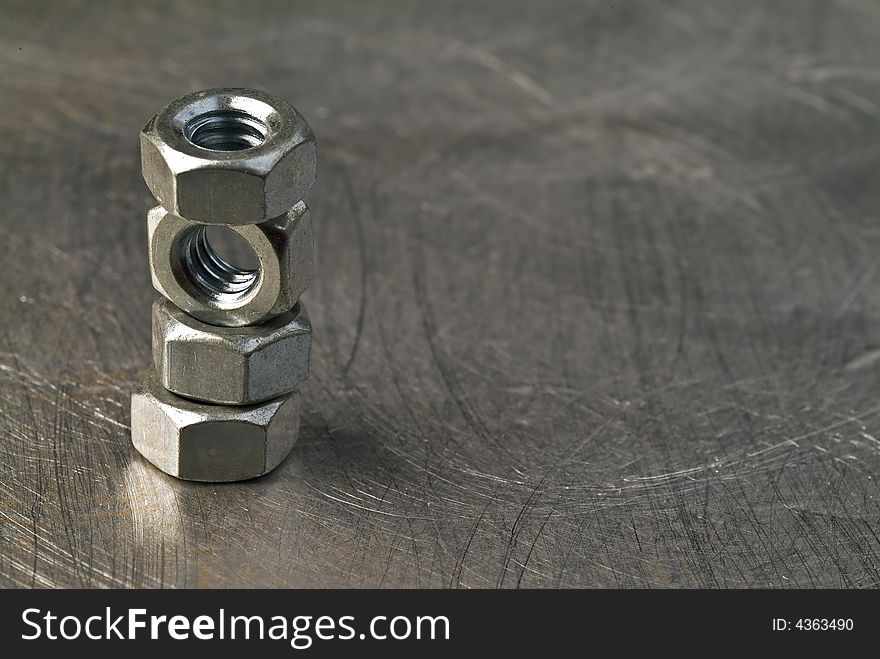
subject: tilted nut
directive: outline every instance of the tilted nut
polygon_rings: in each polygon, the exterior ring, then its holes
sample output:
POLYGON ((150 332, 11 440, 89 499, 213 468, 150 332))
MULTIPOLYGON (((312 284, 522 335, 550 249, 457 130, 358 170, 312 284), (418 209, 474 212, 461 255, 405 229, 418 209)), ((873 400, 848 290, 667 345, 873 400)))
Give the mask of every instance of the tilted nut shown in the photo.
POLYGON ((162 385, 172 392, 188 398, 215 404, 248 405, 278 397, 295 389, 308 377, 311 342, 311 326, 302 301, 291 310, 261 325, 233 328, 212 326, 194 319, 166 300, 157 300, 152 307, 154 368, 162 385))
POLYGON ((140 135, 143 175, 148 187, 161 205, 174 214, 203 223, 236 224, 256 223, 279 215, 302 199, 314 183, 316 172, 316 151, 314 134, 305 119, 288 103, 265 92, 243 89, 213 89, 186 95, 172 102, 149 120, 140 135))
POLYGON ((148 239, 150 268, 153 285, 158 291, 178 307, 199 320, 213 325, 235 327, 264 322, 291 309, 311 282, 314 263, 314 240, 309 210, 304 202, 299 202, 280 217, 262 223, 226 227, 242 237, 252 248, 258 260, 257 270, 241 270, 225 262, 212 248, 206 237, 206 225, 190 221, 169 212, 159 205, 148 212, 148 239))
POLYGON ((241 407, 203 404, 185 399, 167 391, 151 372, 131 398, 131 432, 134 446, 145 458, 167 474, 186 480, 213 482, 225 482, 249 479, 268 473, 282 462, 296 442, 300 418, 301 397, 298 391, 259 405, 241 407))

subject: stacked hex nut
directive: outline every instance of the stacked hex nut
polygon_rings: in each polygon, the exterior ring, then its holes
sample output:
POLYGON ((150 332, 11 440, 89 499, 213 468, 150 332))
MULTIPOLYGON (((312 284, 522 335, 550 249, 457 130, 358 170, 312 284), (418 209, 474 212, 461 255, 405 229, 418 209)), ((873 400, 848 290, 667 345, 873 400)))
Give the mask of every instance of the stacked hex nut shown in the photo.
POLYGON ((218 482, 253 478, 271 471, 286 457, 297 439, 301 400, 298 388, 308 376, 312 328, 300 297, 312 279, 314 250, 310 212, 302 198, 315 181, 316 153, 314 135, 303 117, 289 104, 266 93, 247 89, 215 89, 182 96, 157 113, 141 132, 143 178, 160 205, 150 210, 147 218, 150 271, 154 287, 164 296, 153 305, 153 369, 131 398, 132 443, 143 456, 166 473, 187 480, 218 482), (223 225, 245 239, 257 257, 257 269, 240 269, 224 260, 211 245, 206 234, 209 225, 223 225))

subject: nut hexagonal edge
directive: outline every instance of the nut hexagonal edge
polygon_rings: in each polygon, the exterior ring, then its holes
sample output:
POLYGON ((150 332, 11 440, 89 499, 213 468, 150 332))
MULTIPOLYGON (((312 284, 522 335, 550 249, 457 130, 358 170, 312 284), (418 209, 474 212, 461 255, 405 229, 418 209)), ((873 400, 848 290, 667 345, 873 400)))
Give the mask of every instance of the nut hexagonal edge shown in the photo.
POLYGON ((298 434, 301 404, 301 397, 298 391, 259 405, 245 407, 209 405, 188 400, 165 390, 151 372, 132 396, 131 407, 131 430, 133 445, 143 457, 164 472, 180 479, 207 482, 227 482, 251 479, 268 473, 282 462, 295 444, 298 434))
POLYGON ((290 310, 312 281, 314 267, 314 237, 310 212, 305 202, 298 202, 280 217, 257 224, 227 226, 249 244, 258 258, 260 274, 254 288, 245 295, 239 295, 230 300, 218 299, 205 292, 187 276, 180 251, 181 236, 205 226, 169 212, 162 206, 151 208, 147 215, 148 249, 151 280, 155 289, 182 310, 203 322, 218 326, 237 327, 263 323, 290 310))
POLYGON ((264 324, 237 328, 219 327, 200 322, 182 311, 166 300, 156 300, 152 309, 154 367, 162 385, 170 391, 184 397, 208 403, 231 405, 251 405, 281 396, 294 390, 308 377, 311 342, 311 326, 304 304, 300 302, 292 309, 264 324))
POLYGON ((291 105, 282 99, 262 91, 250 89, 220 88, 195 92, 174 100, 152 117, 141 131, 142 170, 147 186, 160 203, 172 213, 197 222, 241 225, 258 223, 277 216, 302 199, 313 185, 316 177, 316 147, 314 133, 303 116, 291 105), (261 124, 266 131, 262 142, 240 150, 227 150, 206 148, 190 140, 186 129, 190 122, 217 112, 240 113, 261 124))

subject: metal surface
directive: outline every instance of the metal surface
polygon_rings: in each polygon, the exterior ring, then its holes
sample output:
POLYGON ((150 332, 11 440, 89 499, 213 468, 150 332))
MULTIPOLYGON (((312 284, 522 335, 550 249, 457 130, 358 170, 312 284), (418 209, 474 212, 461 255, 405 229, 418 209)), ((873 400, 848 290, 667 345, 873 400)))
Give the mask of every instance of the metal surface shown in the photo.
POLYGON ((201 323, 178 309, 165 299, 154 302, 152 314, 154 368, 160 383, 169 391, 185 397, 209 403, 233 405, 251 405, 291 392, 308 378, 312 330, 304 305, 300 303, 292 310, 264 324, 239 328, 223 328, 201 323))
POLYGON ((265 322, 290 310, 311 283, 314 265, 314 240, 310 211, 304 202, 299 202, 280 217, 257 224, 234 225, 227 228, 245 239, 259 262, 256 270, 241 270, 227 263, 217 255, 207 241, 204 226, 170 213, 160 206, 150 209, 147 219, 150 272, 154 288, 185 312, 204 322, 220 326, 236 327, 265 322))
POLYGON ((314 134, 305 119, 285 101, 261 91, 249 89, 215 89, 188 94, 173 101, 148 121, 141 133, 142 170, 145 182, 161 205, 174 214, 202 222, 225 224, 247 224, 278 217, 303 198, 315 182, 316 155, 314 134))
POLYGON ((880 305, 877 154, 880 137, 880 4, 869 0, 814 2, 446 2, 222 3, 39 3, 29 0, 0 8, 0 252, 0 583, 7 585, 142 586, 434 586, 438 587, 647 586, 876 586, 880 581, 880 305), (128 398, 150 356, 150 291, 143 214, 151 199, 141 180, 135 139, 148 111, 193 88, 247 83, 295 100, 321 140, 321 182, 309 195, 320 259, 305 300, 316 331, 299 442, 287 460, 267 477, 225 487, 178 482, 154 470, 130 447, 128 398))
POLYGON ((288 454, 296 441, 300 422, 301 394, 297 392, 257 405, 245 406, 208 405, 189 400, 168 392, 151 372, 132 395, 131 406, 132 440, 135 448, 148 460, 167 474, 184 480, 216 482, 237 481, 258 477, 277 467, 288 454))

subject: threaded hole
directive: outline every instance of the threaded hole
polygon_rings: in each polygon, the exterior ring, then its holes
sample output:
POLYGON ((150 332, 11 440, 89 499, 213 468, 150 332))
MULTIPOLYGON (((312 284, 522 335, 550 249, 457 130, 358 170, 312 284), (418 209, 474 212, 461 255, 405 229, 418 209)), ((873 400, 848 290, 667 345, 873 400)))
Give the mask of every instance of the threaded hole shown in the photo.
POLYGON ((196 116, 187 123, 184 129, 185 136, 194 145, 207 149, 217 151, 237 151, 247 149, 262 144, 268 136, 268 128, 264 122, 246 113, 235 110, 217 110, 196 116))
POLYGON ((260 274, 258 267, 247 268, 234 265, 218 253, 208 238, 207 227, 203 226, 193 230, 182 238, 180 249, 181 262, 183 273, 192 285, 211 300, 221 303, 234 303, 244 298, 256 287, 260 274))

